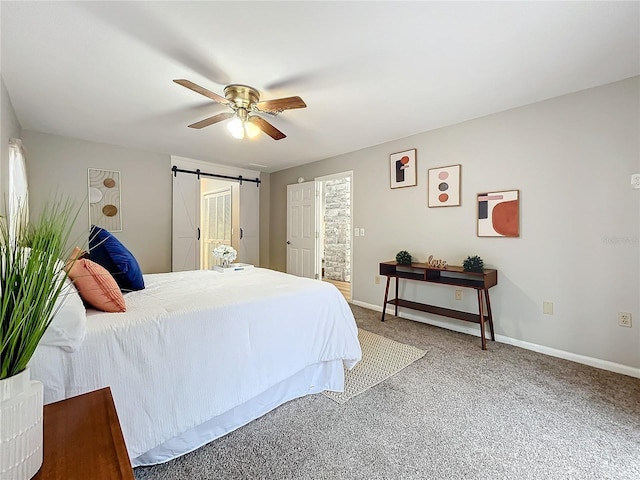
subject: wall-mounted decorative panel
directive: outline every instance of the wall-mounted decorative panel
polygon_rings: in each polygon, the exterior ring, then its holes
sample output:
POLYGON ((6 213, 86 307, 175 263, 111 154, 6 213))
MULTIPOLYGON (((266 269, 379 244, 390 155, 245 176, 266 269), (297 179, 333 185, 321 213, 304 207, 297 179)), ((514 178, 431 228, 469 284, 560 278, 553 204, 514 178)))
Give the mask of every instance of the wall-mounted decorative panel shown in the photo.
POLYGON ((117 232, 122 231, 121 196, 121 183, 119 171, 106 170, 89 168, 88 175, 89 225, 96 225, 112 232, 117 232))

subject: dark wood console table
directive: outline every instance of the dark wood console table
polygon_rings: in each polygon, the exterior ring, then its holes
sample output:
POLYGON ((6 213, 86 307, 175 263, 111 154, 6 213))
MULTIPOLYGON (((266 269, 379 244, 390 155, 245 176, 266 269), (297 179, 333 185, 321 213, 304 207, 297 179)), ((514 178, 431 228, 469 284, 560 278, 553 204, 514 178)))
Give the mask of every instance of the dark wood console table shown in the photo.
POLYGON ((134 480, 133 472, 109 387, 98 390, 44 406, 43 429, 43 464, 39 472, 34 476, 33 480, 61 479, 70 480, 134 480))
POLYGON ((387 305, 395 305, 395 315, 398 316, 398 307, 402 307, 476 323, 480 325, 482 349, 486 351, 485 322, 488 322, 491 336, 491 340, 495 341, 492 313, 490 304, 489 289, 497 284, 497 269, 485 269, 481 272, 466 272, 459 266, 449 266, 445 269, 432 268, 425 263, 413 263, 409 265, 399 265, 393 261, 379 263, 379 274, 387 277, 384 301, 381 320, 384 321, 387 305), (440 307, 398 298, 398 285, 400 279, 404 279, 476 289, 478 301, 478 314, 440 307), (395 299, 388 299, 390 282, 395 277, 395 299))

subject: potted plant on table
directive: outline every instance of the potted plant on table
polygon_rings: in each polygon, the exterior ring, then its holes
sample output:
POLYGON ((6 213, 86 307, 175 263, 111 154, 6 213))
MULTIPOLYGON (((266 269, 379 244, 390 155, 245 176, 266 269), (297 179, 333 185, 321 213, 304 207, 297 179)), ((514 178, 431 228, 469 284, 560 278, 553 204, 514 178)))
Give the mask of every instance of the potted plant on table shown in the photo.
POLYGON ((67 201, 48 204, 37 222, 28 224, 21 215, 8 221, 0 218, 0 478, 9 478, 19 480, 33 478, 42 464, 42 435, 43 387, 41 383, 30 379, 28 364, 38 344, 56 312, 56 300, 64 292, 66 275, 64 261, 71 228, 75 218, 71 204, 67 201))

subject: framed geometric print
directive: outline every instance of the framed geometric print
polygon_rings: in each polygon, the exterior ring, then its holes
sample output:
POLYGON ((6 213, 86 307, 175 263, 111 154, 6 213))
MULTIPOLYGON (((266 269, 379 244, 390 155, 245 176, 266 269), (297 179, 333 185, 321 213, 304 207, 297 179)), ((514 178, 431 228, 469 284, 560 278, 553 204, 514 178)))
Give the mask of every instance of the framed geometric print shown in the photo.
POLYGON ((477 236, 482 237, 519 237, 519 190, 511 190, 507 191, 503 191, 480 193, 477 196, 477 236))
POLYGON ((437 207, 460 206, 460 193, 461 171, 461 165, 452 165, 444 167, 434 168, 428 170, 428 207, 437 207))

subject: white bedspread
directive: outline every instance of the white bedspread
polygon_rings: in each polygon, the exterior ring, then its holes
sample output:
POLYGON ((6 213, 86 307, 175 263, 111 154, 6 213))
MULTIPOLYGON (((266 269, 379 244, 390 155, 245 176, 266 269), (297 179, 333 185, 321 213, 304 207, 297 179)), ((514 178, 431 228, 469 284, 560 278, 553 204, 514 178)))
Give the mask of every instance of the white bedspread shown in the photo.
MULTIPOLYGON (((31 362, 32 376, 45 384, 45 403, 59 400, 107 386, 111 387, 130 457, 134 459, 162 443, 246 402, 311 365, 343 359, 346 368, 352 368, 361 357, 356 325, 348 305, 334 285, 263 269, 255 268, 239 272, 227 273, 200 271, 145 275, 146 289, 126 294, 127 313, 105 313, 89 310, 86 337, 78 352, 70 353, 56 347, 39 347, 31 362)), ((336 378, 332 385, 337 389, 343 388, 344 378, 336 378)))

